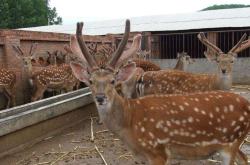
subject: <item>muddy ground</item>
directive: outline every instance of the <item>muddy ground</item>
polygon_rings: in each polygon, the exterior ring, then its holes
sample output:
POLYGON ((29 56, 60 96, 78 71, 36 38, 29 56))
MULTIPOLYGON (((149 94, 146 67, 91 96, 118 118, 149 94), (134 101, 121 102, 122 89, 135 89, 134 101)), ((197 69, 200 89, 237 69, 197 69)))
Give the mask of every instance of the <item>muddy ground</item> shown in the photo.
MULTIPOLYGON (((0 159, 0 165, 98 165, 105 164, 95 148, 95 145, 103 156, 106 161, 108 165, 146 165, 147 163, 143 160, 133 155, 133 153, 116 137, 111 133, 102 125, 98 125, 94 116, 93 121, 94 142, 91 142, 91 121, 90 119, 82 121, 74 126, 64 130, 57 135, 45 138, 44 140, 24 150, 10 156, 0 159)), ((220 160, 218 156, 213 156, 215 160, 193 161, 177 161, 173 160, 171 164, 174 165, 210 165, 221 164, 216 160, 220 160)), ((246 86, 238 86, 238 89, 234 88, 233 91, 242 95, 250 100, 250 87, 246 86)), ((250 144, 246 143, 242 146, 242 150, 248 155, 250 160, 250 144)))

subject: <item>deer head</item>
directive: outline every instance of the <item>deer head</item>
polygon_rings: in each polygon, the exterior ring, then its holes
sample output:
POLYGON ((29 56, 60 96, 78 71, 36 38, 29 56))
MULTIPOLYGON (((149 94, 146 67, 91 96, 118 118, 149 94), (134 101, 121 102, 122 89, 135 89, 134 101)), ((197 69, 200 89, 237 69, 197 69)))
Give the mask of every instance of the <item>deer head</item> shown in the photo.
POLYGON ((178 51, 177 56, 177 63, 174 69, 186 71, 189 64, 191 64, 195 61, 193 60, 192 60, 190 56, 185 52, 184 52, 179 53, 178 51))
MULTIPOLYGON (((116 65, 118 61, 122 54, 127 42, 129 36, 130 26, 130 21, 127 19, 126 24, 125 32, 123 38, 115 52, 113 53, 112 57, 108 62, 104 68, 99 68, 96 62, 93 57, 89 52, 87 47, 82 37, 82 31, 83 23, 77 23, 77 33, 76 35, 79 47, 86 60, 87 66, 78 63, 72 62, 70 64, 74 74, 81 81, 86 83, 91 89, 97 106, 100 114, 102 114, 102 110, 106 108, 103 107, 111 106, 107 103, 113 102, 115 89, 116 84, 117 84, 128 79, 132 74, 135 71, 136 67, 134 63, 131 63, 118 70, 117 69, 116 65)), ((79 50, 73 50, 73 52, 79 52, 79 50)), ((76 48, 78 46, 72 46, 72 48, 76 48)), ((125 54, 128 55, 130 54, 125 54)))
POLYGON ((135 54, 137 54, 137 58, 145 60, 149 60, 151 55, 151 50, 147 51, 148 50, 140 50, 135 54))
POLYGON ((48 55, 47 62, 49 64, 56 65, 57 63, 57 59, 56 59, 58 52, 58 50, 56 50, 52 52, 46 51, 48 55))
POLYGON ((206 46, 207 46, 212 54, 207 52, 208 51, 204 52, 204 53, 207 59, 211 61, 216 61, 219 70, 221 75, 231 75, 234 59, 237 57, 238 49, 241 46, 247 35, 245 34, 243 35, 239 41, 230 51, 226 53, 222 52, 222 50, 215 45, 213 44, 206 38, 204 33, 199 33, 198 35, 198 39, 206 46))
POLYGON ((31 70, 32 64, 34 61, 35 63, 34 56, 35 52, 37 48, 37 43, 33 43, 30 48, 29 52, 24 52, 21 48, 21 47, 16 45, 12 45, 12 46, 14 50, 17 54, 16 54, 19 59, 20 57, 23 61, 24 67, 30 68, 31 70))

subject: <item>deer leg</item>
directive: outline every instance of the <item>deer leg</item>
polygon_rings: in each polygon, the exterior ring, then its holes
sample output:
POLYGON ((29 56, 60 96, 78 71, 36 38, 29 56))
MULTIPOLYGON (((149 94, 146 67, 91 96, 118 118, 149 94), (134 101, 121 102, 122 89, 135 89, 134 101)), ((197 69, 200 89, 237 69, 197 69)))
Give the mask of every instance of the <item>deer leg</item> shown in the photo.
POLYGON ((245 154, 240 150, 237 152, 236 159, 236 161, 238 165, 247 165, 248 161, 248 160, 245 154))
POLYGON ((12 107, 16 105, 16 98, 15 94, 14 90, 15 92, 15 87, 11 87, 13 88, 7 88, 5 89, 8 96, 7 95, 9 102, 8 100, 9 108, 11 106, 12 107))
POLYGON ((237 152, 239 152, 235 149, 235 145, 234 147, 226 149, 224 149, 224 150, 219 153, 221 153, 222 161, 221 165, 234 165, 234 163, 236 156, 237 152))
POLYGON ((11 95, 5 87, 5 92, 4 93, 7 98, 7 103, 6 108, 10 108, 11 102, 11 95))
POLYGON ((159 156, 153 155, 155 156, 151 156, 147 159, 149 159, 149 164, 152 165, 167 165, 170 163, 166 162, 166 160, 165 159, 159 156))

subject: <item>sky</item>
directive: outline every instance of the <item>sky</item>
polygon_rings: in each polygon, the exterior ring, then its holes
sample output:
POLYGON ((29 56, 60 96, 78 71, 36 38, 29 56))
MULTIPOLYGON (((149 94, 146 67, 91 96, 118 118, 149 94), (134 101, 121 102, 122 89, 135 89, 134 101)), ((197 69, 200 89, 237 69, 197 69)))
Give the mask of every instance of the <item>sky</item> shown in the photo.
POLYGON ((65 0, 50 0, 50 7, 56 7, 59 16, 63 17, 63 24, 73 24, 78 21, 82 21, 86 22, 95 21, 106 20, 119 19, 151 15, 161 15, 182 13, 186 13, 195 12, 212 5, 217 4, 243 4, 248 5, 250 4, 250 0, 125 0, 65 0))

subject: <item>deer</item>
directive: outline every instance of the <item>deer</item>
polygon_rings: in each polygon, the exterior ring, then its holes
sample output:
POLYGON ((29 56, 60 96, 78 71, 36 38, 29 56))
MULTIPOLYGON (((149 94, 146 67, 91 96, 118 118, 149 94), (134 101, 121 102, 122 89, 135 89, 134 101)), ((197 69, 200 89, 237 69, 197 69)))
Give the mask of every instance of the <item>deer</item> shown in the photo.
POLYGON ((67 57, 67 52, 65 52, 56 50, 51 52, 47 51, 46 51, 48 55, 47 62, 48 64, 55 65, 59 65, 67 63, 67 59, 68 55, 67 57))
POLYGON ((29 52, 24 52, 20 46, 14 45, 13 46, 14 51, 17 53, 17 57, 23 61, 23 64, 25 69, 28 74, 30 84, 32 85, 35 90, 31 98, 31 102, 36 101, 43 98, 43 93, 47 90, 64 90, 67 92, 72 91, 74 87, 78 81, 73 74, 70 66, 65 64, 63 64, 59 66, 54 65, 50 65, 39 71, 34 72, 32 66, 32 62, 31 62, 34 57, 35 51, 37 47, 37 43, 31 45, 30 50, 29 52))
POLYGON ((136 68, 136 66, 133 62, 119 68, 116 67, 117 62, 121 56, 128 40, 130 28, 130 21, 126 19, 125 31, 121 42, 109 61, 105 68, 99 68, 95 60, 88 50, 84 41, 82 33, 83 23, 77 23, 76 34, 78 46, 74 46, 74 48, 79 47, 86 61, 71 61, 70 65, 76 77, 89 86, 98 112, 104 123, 110 131, 114 133, 136 153, 144 157, 152 165, 167 165, 171 159, 193 159, 195 160, 206 159, 215 153, 220 153, 224 165, 233 165, 235 161, 240 164, 247 165, 247 157, 239 148, 249 131, 250 127, 250 103, 244 98, 237 94, 224 91, 211 91, 199 93, 176 94, 172 95, 166 94, 150 95, 134 99, 130 99, 124 98, 117 93, 115 86, 119 81, 124 81, 132 75, 136 68))
POLYGON ((8 69, 4 68, 0 68, 0 91, 5 95, 7 99, 7 103, 6 108, 8 108, 12 107, 16 105, 16 97, 15 93, 16 81, 16 74, 12 71, 8 69))
POLYGON ((187 70, 188 65, 193 63, 195 61, 193 60, 192 60, 190 56, 185 52, 181 52, 180 54, 178 51, 177 56, 177 62, 174 68, 173 69, 184 71, 188 71, 187 70))
POLYGON ((250 44, 246 44, 246 41, 244 41, 247 35, 246 34, 246 33, 242 36, 238 43, 230 50, 226 53, 225 53, 219 48, 215 45, 210 42, 206 37, 204 33, 202 33, 202 32, 198 34, 198 38, 208 49, 208 51, 205 51, 204 54, 209 61, 215 61, 217 64, 217 68, 216 79, 218 88, 223 90, 227 90, 231 89, 232 85, 232 74, 233 64, 236 57, 239 52, 249 47, 250 45, 250 44))
POLYGON ((217 62, 218 69, 216 74, 207 74, 191 73, 179 70, 169 70, 151 71, 145 72, 138 77, 137 75, 136 80, 130 80, 137 83, 132 86, 126 87, 131 84, 125 82, 124 85, 122 92, 124 96, 130 98, 139 97, 152 94, 176 94, 196 92, 201 92, 215 90, 230 90, 232 86, 232 69, 233 63, 237 53, 248 47, 246 45, 250 46, 247 42, 244 41, 246 35, 243 35, 237 44, 226 54, 222 52, 219 48, 209 42, 205 37, 204 33, 199 33, 198 38, 213 51, 215 55, 211 55, 211 53, 204 52, 205 56, 210 60, 215 59, 217 62), (131 88, 132 91, 126 90, 131 88))

